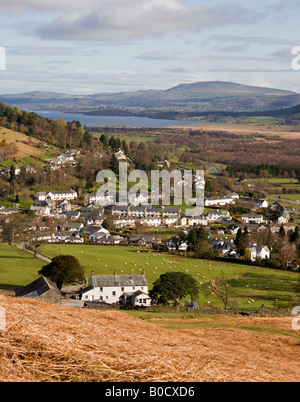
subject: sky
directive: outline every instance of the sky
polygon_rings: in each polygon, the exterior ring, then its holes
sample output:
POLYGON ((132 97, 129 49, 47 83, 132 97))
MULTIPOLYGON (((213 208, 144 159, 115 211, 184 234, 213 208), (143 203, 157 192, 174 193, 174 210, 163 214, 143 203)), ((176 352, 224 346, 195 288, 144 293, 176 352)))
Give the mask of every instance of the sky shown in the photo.
POLYGON ((300 45, 300 0, 253 0, 249 2, 238 0, 82 0, 0 0, 0 94, 46 91, 82 95, 106 92, 132 91, 151 89, 167 89, 180 84, 202 81, 225 81, 290 90, 300 93, 300 70, 292 69, 292 49, 300 45), (1 69, 5 55, 5 70, 1 69))

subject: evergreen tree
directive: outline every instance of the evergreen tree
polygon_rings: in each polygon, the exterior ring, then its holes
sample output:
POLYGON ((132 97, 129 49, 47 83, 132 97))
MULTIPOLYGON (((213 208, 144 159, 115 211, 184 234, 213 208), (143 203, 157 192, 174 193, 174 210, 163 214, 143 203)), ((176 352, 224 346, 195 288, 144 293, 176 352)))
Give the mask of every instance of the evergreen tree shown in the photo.
POLYGON ((284 238, 286 234, 285 231, 284 227, 285 226, 281 225, 279 232, 280 237, 284 238))
POLYGON ((294 243, 298 242, 299 238, 299 229, 297 225, 295 229, 295 230, 292 234, 290 240, 293 244, 294 243))
POLYGON ((110 161, 110 169, 116 174, 120 173, 119 172, 119 163, 117 157, 113 154, 110 161))
POLYGON ((122 145, 123 150, 126 155, 130 154, 129 153, 129 149, 127 144, 125 140, 123 140, 122 145))
POLYGON ((238 250, 239 249, 243 248, 243 233, 241 228, 239 228, 237 233, 235 242, 237 246, 238 250))
POLYGON ((116 148, 116 141, 114 137, 115 136, 111 136, 109 140, 109 145, 114 151, 116 148))

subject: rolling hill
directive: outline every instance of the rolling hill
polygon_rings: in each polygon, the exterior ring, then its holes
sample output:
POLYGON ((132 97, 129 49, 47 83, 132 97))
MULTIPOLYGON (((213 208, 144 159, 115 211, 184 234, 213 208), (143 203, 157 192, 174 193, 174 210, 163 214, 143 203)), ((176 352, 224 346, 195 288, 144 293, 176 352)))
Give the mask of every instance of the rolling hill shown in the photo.
POLYGON ((166 90, 144 90, 133 92, 102 93, 85 96, 81 95, 72 95, 57 93, 36 91, 22 94, 0 95, 0 102, 24 109, 35 110, 46 110, 72 112, 88 112, 92 114, 116 113, 116 110, 125 112, 129 114, 144 114, 150 111, 163 112, 180 112, 235 111, 249 111, 276 110, 281 108, 292 107, 300 103, 300 94, 294 92, 276 89, 245 85, 228 82, 212 81, 187 84, 182 84, 166 90))

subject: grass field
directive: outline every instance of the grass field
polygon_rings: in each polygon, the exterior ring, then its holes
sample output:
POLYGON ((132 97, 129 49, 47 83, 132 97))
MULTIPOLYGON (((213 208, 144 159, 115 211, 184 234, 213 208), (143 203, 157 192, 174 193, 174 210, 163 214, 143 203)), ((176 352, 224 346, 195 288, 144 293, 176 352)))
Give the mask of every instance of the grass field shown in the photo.
MULTIPOLYGON (((239 299, 239 307, 250 309, 259 309, 263 303, 269 308, 289 308, 293 299, 296 295, 298 282, 298 273, 275 270, 265 268, 240 265, 215 261, 201 260, 151 252, 146 250, 128 247, 65 245, 45 245, 42 250, 43 254, 51 258, 62 254, 76 256, 85 268, 87 279, 93 270, 95 274, 113 274, 116 269, 119 274, 140 274, 144 269, 148 280, 150 290, 154 281, 163 273, 179 271, 191 274, 197 281, 200 287, 209 285, 210 279, 221 276, 223 271, 225 276, 229 279, 236 298, 239 299)), ((0 244, 0 287, 4 290, 26 285, 38 277, 38 270, 47 263, 40 260, 34 260, 32 256, 11 246, 0 244)), ((199 302, 201 306, 208 305, 218 307, 222 306, 221 300, 209 297, 200 292, 199 302)))
POLYGON ((38 270, 40 270, 45 263, 45 262, 41 260, 37 260, 33 259, 32 255, 20 250, 13 246, 10 246, 6 244, 0 244, 0 289, 12 289, 29 284, 29 283, 38 278, 38 270))
POLYGON ((300 193, 298 194, 283 194, 282 193, 281 198, 284 199, 295 201, 298 202, 296 201, 300 201, 300 193))

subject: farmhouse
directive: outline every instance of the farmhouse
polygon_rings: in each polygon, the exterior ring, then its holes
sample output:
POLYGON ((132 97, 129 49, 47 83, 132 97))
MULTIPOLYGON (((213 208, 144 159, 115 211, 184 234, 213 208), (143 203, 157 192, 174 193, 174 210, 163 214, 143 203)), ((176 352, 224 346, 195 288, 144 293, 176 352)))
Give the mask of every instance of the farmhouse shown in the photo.
POLYGON ((90 302, 96 302, 106 304, 120 303, 125 304, 129 304, 135 306, 148 306, 151 304, 151 300, 148 294, 148 283, 145 274, 139 275, 118 275, 116 271, 113 275, 91 275, 88 287, 81 291, 81 297, 83 301, 90 302))

